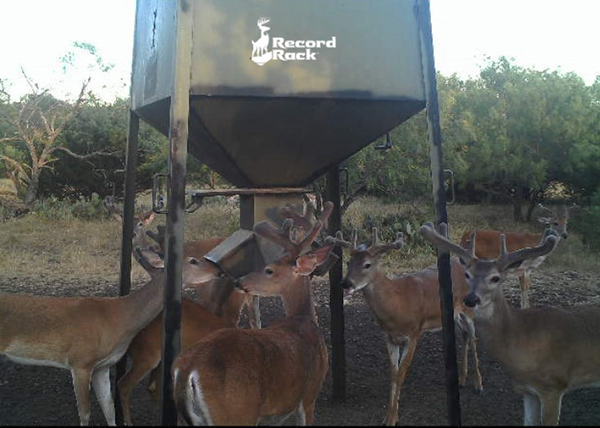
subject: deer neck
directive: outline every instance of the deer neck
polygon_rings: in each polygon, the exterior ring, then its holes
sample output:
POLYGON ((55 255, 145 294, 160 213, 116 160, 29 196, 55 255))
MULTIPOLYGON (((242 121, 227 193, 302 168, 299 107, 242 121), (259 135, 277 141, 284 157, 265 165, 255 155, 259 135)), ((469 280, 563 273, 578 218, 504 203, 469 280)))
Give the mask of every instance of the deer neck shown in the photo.
POLYGON ((517 329, 523 328, 515 320, 515 309, 507 302, 500 287, 494 295, 490 304, 483 308, 478 308, 475 313, 476 328, 482 332, 481 336, 489 353, 496 357, 502 354, 503 350, 507 348, 507 340, 515 335, 511 333, 517 329))
POLYGON ((370 306, 376 306, 379 304, 385 304, 388 300, 386 296, 388 291, 393 284, 391 280, 382 272, 377 272, 370 280, 369 284, 361 290, 364 297, 367 302, 370 306))
POLYGON ((163 294, 165 277, 162 274, 153 276, 151 280, 140 289, 126 296, 120 298, 122 315, 127 318, 122 325, 127 326, 127 334, 135 334, 148 324, 159 314, 163 307, 163 294))
POLYGON ((310 278, 304 276, 297 279, 294 283, 287 286, 282 294, 282 298, 285 310, 286 316, 290 317, 295 316, 304 316, 308 317, 316 323, 317 321, 316 313, 312 296, 311 283, 310 278))

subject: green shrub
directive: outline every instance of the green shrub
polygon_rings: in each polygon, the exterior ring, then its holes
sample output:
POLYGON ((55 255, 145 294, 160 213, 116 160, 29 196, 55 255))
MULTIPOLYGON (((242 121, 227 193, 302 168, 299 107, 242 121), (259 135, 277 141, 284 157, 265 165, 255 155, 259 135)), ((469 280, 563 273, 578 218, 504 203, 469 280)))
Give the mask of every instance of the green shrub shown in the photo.
POLYGON ((592 196, 590 202, 590 206, 581 210, 580 214, 575 216, 569 224, 571 229, 581 234, 583 244, 595 250, 600 250, 600 187, 592 196))
POLYGON ((32 211, 41 218, 49 220, 53 220, 75 218, 89 221, 94 220, 98 220, 106 218, 107 212, 102 200, 98 194, 94 193, 89 199, 82 196, 74 202, 67 199, 59 199, 54 196, 38 200, 34 205, 32 211))

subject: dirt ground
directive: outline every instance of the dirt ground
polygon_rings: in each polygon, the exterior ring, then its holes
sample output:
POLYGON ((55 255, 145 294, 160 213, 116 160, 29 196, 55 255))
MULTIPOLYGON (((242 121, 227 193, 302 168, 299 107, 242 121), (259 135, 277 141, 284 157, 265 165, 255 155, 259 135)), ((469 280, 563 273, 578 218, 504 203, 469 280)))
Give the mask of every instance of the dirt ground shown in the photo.
MULTIPOLYGON (((317 403, 316 425, 380 425, 384 417, 388 395, 388 363, 383 337, 361 295, 355 295, 345 309, 346 354, 347 362, 347 397, 344 403, 333 403, 331 397, 332 385, 329 375, 317 403)), ((79 425, 70 374, 64 369, 18 365, 0 357, 0 425, 79 425)), ((443 370, 441 332, 424 335, 420 342, 401 394, 399 425, 448 425, 443 370)), ((483 395, 476 395, 469 386, 460 390, 462 421, 464 425, 522 425, 522 402, 520 396, 513 392, 510 381, 495 362, 488 357, 484 347, 480 345, 480 357, 484 388, 483 395)), ((554 271, 542 269, 533 274, 531 298, 532 305, 550 305, 564 306, 600 300, 600 275, 574 271, 554 271)), ((66 280, 49 277, 20 278, 0 273, 0 291, 61 295, 116 295, 117 284, 102 281, 66 280)), ((600 421, 600 389, 588 389, 572 392, 563 399, 561 425, 597 425, 600 421)), ((135 390, 132 397, 132 416, 135 423, 141 425, 155 425, 159 423, 159 408, 146 391, 145 380, 135 390)), ((328 286, 317 284, 315 290, 320 324, 329 343, 328 286)), ((278 300, 263 299, 261 303, 264 325, 283 313, 278 300)), ((107 424, 94 398, 91 422, 95 425, 107 424)), ((516 281, 505 287, 511 300, 517 304, 516 281)))

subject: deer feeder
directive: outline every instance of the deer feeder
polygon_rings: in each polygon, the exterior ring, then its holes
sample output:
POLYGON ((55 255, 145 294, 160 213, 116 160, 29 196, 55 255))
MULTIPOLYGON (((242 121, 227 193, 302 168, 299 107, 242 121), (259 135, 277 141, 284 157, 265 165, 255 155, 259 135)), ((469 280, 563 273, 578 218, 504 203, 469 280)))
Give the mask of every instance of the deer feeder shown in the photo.
MULTIPOLYGON (((137 5, 131 92, 131 124, 140 118, 170 138, 170 193, 167 233, 171 235, 167 259, 181 257, 182 228, 179 224, 183 205, 185 177, 185 157, 188 152, 242 190, 240 213, 241 230, 208 255, 209 259, 238 274, 248 268, 239 259, 257 263, 256 246, 248 232, 257 221, 272 217, 277 207, 299 199, 302 188, 424 108, 428 99, 428 76, 431 59, 426 48, 430 40, 428 3, 421 0, 270 0, 138 0, 137 5), (226 261, 231 259, 237 260, 231 267, 226 261), (423 26, 424 6, 427 22, 423 26)), ((130 132, 130 155, 136 141, 130 132)))

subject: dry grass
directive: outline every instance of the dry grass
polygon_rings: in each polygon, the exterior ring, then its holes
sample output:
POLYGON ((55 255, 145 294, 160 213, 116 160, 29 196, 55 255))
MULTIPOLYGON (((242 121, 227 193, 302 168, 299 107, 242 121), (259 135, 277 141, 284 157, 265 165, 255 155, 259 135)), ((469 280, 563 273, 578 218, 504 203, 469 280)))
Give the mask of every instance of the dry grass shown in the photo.
MULTIPOLYGON (((0 225, 0 267, 0 271, 14 276, 27 275, 54 275, 65 278, 102 278, 117 282, 119 274, 121 247, 121 225, 112 219, 100 221, 85 221, 77 219, 47 220, 35 214, 31 214, 17 219, 12 219, 0 225)), ((199 239, 212 236, 228 236, 234 231, 238 216, 237 209, 223 205, 209 205, 186 217, 186 239, 199 239)), ((132 274, 134 280, 145 278, 147 274, 134 262, 132 274)), ((164 224, 164 216, 158 215, 153 225, 164 224)))
MULTIPOLYGON (((118 282, 121 245, 121 225, 113 220, 95 221, 84 221, 76 219, 62 220, 46 220, 32 214, 17 219, 12 219, 0 224, 0 269, 5 275, 20 276, 42 275, 60 278, 100 278, 118 282)), ((486 227, 513 230, 541 231, 543 226, 536 224, 523 225, 513 223, 511 219, 511 208, 506 206, 463 206, 455 205, 448 208, 451 225, 451 238, 458 240, 465 229, 477 227, 486 227)), ((186 240, 218 236, 229 236, 236 228, 239 213, 237 208, 222 204, 206 204, 194 213, 186 216, 186 240)), ((417 224, 433 220, 433 211, 430 206, 401 204, 384 204, 372 198, 366 198, 358 201, 350 207, 344 220, 355 226, 363 224, 365 215, 380 216, 387 214, 396 214, 410 217, 417 224)), ((600 271, 600 256, 584 247, 579 237, 572 234, 568 240, 561 244, 543 268, 556 269, 600 271)), ((432 249, 424 245, 415 249, 406 248, 389 254, 384 261, 390 273, 399 273, 422 268, 435 262, 435 255, 432 249)), ((134 262, 133 275, 134 280, 147 277, 145 272, 134 262)), ((154 225, 164 223, 164 216, 157 216, 154 225)))

